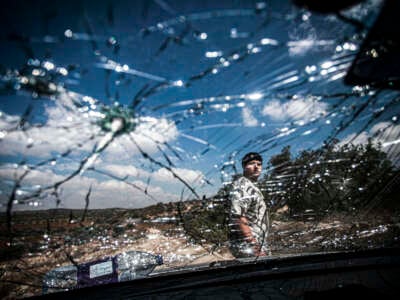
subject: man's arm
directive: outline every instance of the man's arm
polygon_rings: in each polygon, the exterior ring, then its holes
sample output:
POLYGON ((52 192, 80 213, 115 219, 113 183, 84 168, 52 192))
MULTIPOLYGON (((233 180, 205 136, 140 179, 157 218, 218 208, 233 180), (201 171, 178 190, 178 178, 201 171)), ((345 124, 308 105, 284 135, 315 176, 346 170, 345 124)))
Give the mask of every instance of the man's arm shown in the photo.
POLYGON ((248 221, 246 217, 245 216, 241 216, 239 219, 239 228, 246 241, 250 243, 257 243, 257 241, 255 237, 253 235, 250 226, 248 225, 248 221))
POLYGON ((254 254, 257 256, 266 256, 266 253, 263 251, 261 251, 261 248, 257 240, 253 235, 250 226, 248 225, 248 221, 246 217, 242 215, 239 219, 239 229, 244 237, 245 241, 253 245, 254 254))

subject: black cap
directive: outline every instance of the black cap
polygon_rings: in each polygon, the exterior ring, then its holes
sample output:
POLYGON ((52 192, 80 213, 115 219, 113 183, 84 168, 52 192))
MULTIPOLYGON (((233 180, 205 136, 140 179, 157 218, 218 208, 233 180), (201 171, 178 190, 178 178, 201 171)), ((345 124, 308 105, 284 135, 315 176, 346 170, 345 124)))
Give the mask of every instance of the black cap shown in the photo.
POLYGON ((248 152, 242 159, 242 167, 246 167, 244 166, 249 162, 253 160, 257 160, 258 161, 263 162, 263 160, 260 154, 255 152, 248 152))

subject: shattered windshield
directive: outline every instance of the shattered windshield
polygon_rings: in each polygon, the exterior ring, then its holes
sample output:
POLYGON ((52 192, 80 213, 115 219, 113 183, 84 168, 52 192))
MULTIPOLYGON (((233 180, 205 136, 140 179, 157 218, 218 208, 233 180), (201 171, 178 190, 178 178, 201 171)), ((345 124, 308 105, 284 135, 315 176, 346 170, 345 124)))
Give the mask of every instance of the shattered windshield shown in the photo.
MULTIPOLYGON (((400 129, 399 125, 400 95, 387 79, 386 86, 345 82, 348 73, 383 5, 383 1, 366 1, 335 13, 316 12, 288 1, 152 1, 13 1, 1 12, 0 113, 0 294, 6 298, 18 298, 86 286, 82 282, 97 284, 135 279, 180 268, 236 259, 231 240, 234 181, 243 176, 243 157, 251 151, 262 157, 262 168, 256 182, 247 182, 262 200, 269 219, 263 232, 264 254, 269 257, 309 253, 399 247, 399 206, 398 202, 400 129), (116 265, 119 273, 113 274, 116 265)), ((368 50, 367 57, 376 58, 384 51, 378 47, 368 50)))

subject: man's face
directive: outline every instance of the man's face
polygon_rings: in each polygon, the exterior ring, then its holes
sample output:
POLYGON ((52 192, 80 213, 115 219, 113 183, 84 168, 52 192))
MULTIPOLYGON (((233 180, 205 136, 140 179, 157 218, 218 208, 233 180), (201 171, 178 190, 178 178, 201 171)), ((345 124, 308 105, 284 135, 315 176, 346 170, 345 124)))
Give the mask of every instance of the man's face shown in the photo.
POLYGON ((253 160, 249 162, 244 166, 244 176, 252 180, 257 180, 260 175, 261 175, 262 167, 262 162, 258 160, 253 160))

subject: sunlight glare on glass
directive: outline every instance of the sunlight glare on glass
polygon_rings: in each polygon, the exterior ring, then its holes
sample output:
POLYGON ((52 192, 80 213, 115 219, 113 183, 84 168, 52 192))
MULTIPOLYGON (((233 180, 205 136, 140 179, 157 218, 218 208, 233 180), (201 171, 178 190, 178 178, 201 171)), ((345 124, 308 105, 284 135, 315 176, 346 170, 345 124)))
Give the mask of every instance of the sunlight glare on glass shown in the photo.
POLYGON ((255 92, 247 95, 247 99, 254 101, 256 101, 261 99, 265 96, 261 93, 259 92, 255 92))

